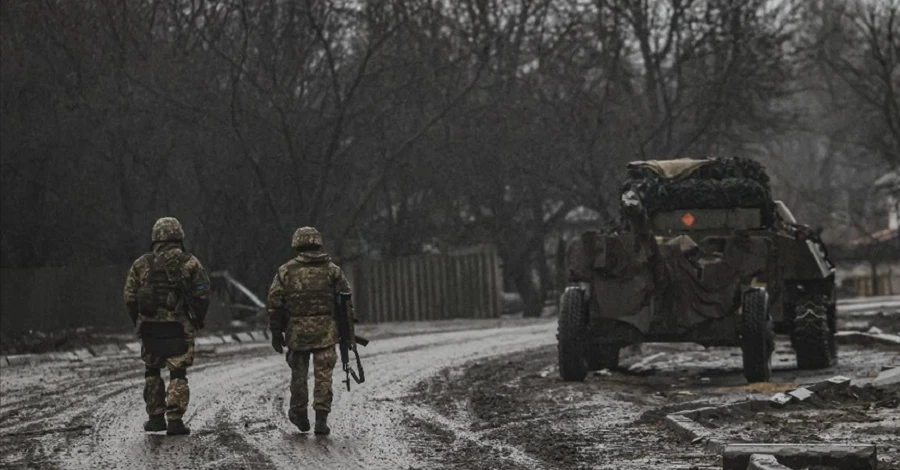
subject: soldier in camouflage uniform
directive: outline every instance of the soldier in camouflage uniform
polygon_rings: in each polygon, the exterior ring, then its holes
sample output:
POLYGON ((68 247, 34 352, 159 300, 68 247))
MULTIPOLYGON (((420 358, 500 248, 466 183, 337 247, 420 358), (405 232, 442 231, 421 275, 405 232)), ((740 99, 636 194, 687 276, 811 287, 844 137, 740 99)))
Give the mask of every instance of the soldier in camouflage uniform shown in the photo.
POLYGON ((192 365, 194 357, 194 338, 196 331, 202 328, 209 304, 209 280, 205 270, 197 258, 185 251, 183 244, 184 232, 178 220, 171 217, 157 219, 152 229, 151 251, 143 255, 134 262, 127 276, 124 293, 126 307, 142 341, 141 357, 145 364, 145 384, 143 394, 149 419, 144 425, 145 431, 167 431, 168 435, 190 434, 182 420, 190 398, 185 369, 192 365), (159 371, 164 367, 168 368, 170 379, 167 390, 159 371))
POLYGON ((303 227, 296 230, 292 239, 292 247, 298 255, 280 267, 275 276, 268 293, 268 307, 273 348, 280 354, 287 345, 286 360, 292 371, 289 419, 302 433, 310 430, 307 407, 309 402, 307 380, 310 360, 312 356, 315 381, 313 407, 315 411, 315 434, 329 434, 327 416, 331 409, 333 369, 337 360, 336 345, 338 338, 334 317, 335 294, 342 292, 350 294, 350 286, 342 271, 323 250, 322 237, 316 229, 311 227, 303 227))

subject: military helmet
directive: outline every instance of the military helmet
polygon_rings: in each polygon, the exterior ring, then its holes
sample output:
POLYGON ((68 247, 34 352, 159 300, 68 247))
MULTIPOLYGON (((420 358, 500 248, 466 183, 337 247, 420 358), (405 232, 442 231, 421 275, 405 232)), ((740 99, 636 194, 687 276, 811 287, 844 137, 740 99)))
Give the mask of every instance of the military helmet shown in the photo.
POLYGON ((157 220, 153 226, 151 238, 152 242, 177 241, 183 240, 185 236, 181 223, 175 217, 162 217, 157 220))
POLYGON ((313 227, 307 227, 298 228, 294 233, 292 239, 292 248, 296 249, 300 247, 313 245, 323 247, 323 241, 320 232, 313 227))

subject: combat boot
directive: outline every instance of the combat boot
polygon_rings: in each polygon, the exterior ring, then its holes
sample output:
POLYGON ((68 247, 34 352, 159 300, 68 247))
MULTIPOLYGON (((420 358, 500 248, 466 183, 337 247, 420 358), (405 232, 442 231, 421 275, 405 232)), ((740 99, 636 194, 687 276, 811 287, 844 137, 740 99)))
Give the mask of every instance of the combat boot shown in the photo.
POLYGON ((159 415, 157 416, 152 416, 145 422, 143 427, 146 432, 156 432, 163 431, 167 430, 167 426, 166 421, 163 415, 159 415))
POLYGON ((320 411, 316 410, 316 414, 314 434, 319 435, 326 435, 330 434, 330 429, 327 424, 327 420, 328 412, 320 411))
POLYGON ((166 430, 166 435, 190 435, 190 430, 184 423, 182 419, 168 420, 168 426, 166 430))
POLYGON ((290 422, 296 426, 302 432, 308 432, 310 429, 310 422, 308 418, 308 413, 305 409, 301 411, 292 410, 294 409, 290 410, 288 415, 290 422))

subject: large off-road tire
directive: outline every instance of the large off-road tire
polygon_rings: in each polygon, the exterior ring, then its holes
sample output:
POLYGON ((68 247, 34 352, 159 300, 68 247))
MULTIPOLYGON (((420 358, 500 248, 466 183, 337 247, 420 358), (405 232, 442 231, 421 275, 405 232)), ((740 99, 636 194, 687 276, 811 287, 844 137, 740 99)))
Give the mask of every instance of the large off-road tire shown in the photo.
POLYGON ((618 368, 620 356, 620 346, 616 344, 601 343, 587 346, 585 353, 585 358, 590 370, 614 369, 618 368))
POLYGON ((559 370, 561 378, 566 381, 583 381, 588 371, 588 365, 585 359, 585 338, 588 312, 583 289, 578 287, 568 287, 561 296, 560 303, 558 325, 558 352, 559 370))
POLYGON ((832 327, 834 312, 834 307, 825 296, 814 299, 809 299, 795 307, 794 327, 791 336, 791 342, 796 354, 797 362, 799 369, 822 369, 837 365, 837 348, 832 327))
POLYGON ((740 324, 741 345, 743 361, 743 374, 749 383, 769 381, 771 374, 771 356, 774 349, 774 337, 773 324, 768 311, 768 293, 763 289, 753 288, 744 293, 742 301, 742 312, 740 324))

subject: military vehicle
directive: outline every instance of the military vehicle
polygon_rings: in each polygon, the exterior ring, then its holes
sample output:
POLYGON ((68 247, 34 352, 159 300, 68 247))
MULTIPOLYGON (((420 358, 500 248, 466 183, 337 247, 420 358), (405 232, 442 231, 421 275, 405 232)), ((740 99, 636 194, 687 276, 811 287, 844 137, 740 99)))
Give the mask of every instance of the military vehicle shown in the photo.
POLYGON ((758 162, 739 157, 635 162, 628 164, 629 177, 621 191, 619 226, 584 233, 567 247, 569 283, 560 298, 558 332, 559 371, 565 381, 581 381, 590 370, 618 367, 620 348, 643 342, 691 342, 706 346, 736 346, 742 348, 743 374, 749 382, 769 381, 775 333, 790 335, 800 369, 825 368, 836 364, 834 267, 816 231, 798 223, 783 202, 773 200, 766 171, 758 162))

